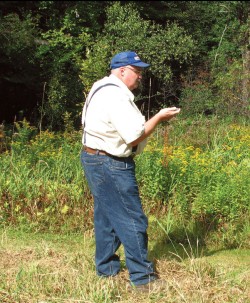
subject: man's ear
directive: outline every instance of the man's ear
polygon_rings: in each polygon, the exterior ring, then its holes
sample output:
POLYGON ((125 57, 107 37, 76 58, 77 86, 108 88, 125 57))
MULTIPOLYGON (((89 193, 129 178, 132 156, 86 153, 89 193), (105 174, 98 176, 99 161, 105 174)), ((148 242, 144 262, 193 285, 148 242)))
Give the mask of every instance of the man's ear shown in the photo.
POLYGON ((125 75, 124 74, 124 68, 122 66, 120 69, 121 76, 125 75))

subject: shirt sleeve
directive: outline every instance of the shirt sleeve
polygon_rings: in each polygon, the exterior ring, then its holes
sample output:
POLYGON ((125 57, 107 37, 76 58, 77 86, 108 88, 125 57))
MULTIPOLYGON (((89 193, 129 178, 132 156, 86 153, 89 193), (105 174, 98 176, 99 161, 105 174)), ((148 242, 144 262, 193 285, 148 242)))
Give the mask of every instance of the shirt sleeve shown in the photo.
POLYGON ((109 95, 109 99, 108 106, 110 122, 125 142, 127 144, 128 144, 139 138, 145 131, 144 124, 145 126, 145 117, 141 113, 135 104, 132 100, 130 100, 129 96, 123 93, 121 93, 121 89, 114 87, 112 96, 109 95))
POLYGON ((147 138, 145 139, 141 142, 138 144, 137 149, 135 154, 137 155, 138 154, 142 153, 147 144, 147 138))

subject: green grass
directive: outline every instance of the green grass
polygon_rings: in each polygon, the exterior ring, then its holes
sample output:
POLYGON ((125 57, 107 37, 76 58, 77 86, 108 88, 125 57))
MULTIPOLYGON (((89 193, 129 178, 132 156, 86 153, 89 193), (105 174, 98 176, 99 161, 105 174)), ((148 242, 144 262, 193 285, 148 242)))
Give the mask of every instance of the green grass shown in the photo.
POLYGON ((80 164, 81 132, 55 134, 47 131, 37 134, 32 134, 35 130, 26 122, 18 129, 18 133, 5 139, 0 147, 0 251, 0 303, 72 303, 76 302, 95 303, 146 303, 150 302, 175 303, 250 303, 249 292, 250 245, 249 188, 250 172, 249 152, 250 140, 248 124, 227 122, 216 117, 212 119, 203 118, 196 121, 180 120, 173 121, 169 126, 161 125, 150 139, 147 147, 143 153, 135 158, 137 165, 137 176, 144 209, 149 219, 149 256, 154 260, 161 277, 166 283, 166 290, 157 293, 137 294, 128 290, 129 281, 122 248, 119 252, 122 258, 122 271, 117 277, 110 279, 99 279, 95 273, 94 255, 95 247, 93 232, 93 202, 80 164))
POLYGON ((15 229, 8 228, 0 230, 0 303, 61 303, 65 302, 70 303, 80 302, 91 303, 117 302, 122 303, 146 303, 150 302, 175 303, 187 302, 202 303, 245 303, 250 302, 250 251, 241 249, 227 250, 213 250, 207 251, 200 248, 193 248, 189 245, 183 245, 176 243, 165 243, 160 239, 152 238, 153 234, 149 233, 150 257, 154 259, 161 278, 166 281, 166 289, 158 293, 139 294, 128 290, 128 274, 124 261, 124 255, 122 247, 119 252, 123 261, 123 268, 119 275, 109 279, 97 277, 95 273, 94 255, 95 245, 92 231, 79 234, 64 235, 45 233, 26 233, 15 229))

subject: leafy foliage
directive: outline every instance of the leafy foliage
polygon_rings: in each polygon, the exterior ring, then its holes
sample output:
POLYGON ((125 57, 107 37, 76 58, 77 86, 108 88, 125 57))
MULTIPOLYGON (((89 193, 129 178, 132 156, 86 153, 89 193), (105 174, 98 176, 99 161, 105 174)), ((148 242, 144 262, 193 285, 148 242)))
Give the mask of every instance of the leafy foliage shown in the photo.
MULTIPOLYGON (((210 75, 199 83, 206 86, 206 95, 209 99, 199 105, 199 111, 206 112, 206 108, 227 108, 227 113, 238 115, 243 112, 231 111, 232 104, 227 104, 225 97, 227 89, 230 96, 233 90, 218 85, 227 73, 227 83, 237 82, 237 98, 243 100, 241 107, 246 116, 249 103, 249 16, 250 6, 248 1, 158 1, 151 5, 146 1, 114 1, 2 1, 0 5, 0 67, 0 87, 3 94, 2 101, 4 105, 0 119, 13 122, 15 115, 17 120, 28 116, 32 122, 45 128, 57 130, 65 128, 63 117, 65 111, 70 112, 75 129, 79 127, 81 110, 85 96, 94 81, 108 73, 110 59, 117 52, 130 49, 136 50, 143 59, 152 64, 145 75, 143 84, 137 98, 142 109, 147 108, 148 116, 163 106, 187 104, 183 97, 193 94, 199 99, 198 92, 205 88, 193 87, 203 72, 210 75), (242 77, 236 80, 235 63, 242 66, 242 77), (19 102, 14 98, 20 95, 19 102)), ((187 114, 192 114, 193 109, 187 107, 187 114)))
POLYGON ((27 115, 28 110, 32 110, 32 105, 27 102, 31 99, 26 92, 28 90, 32 91, 35 97, 39 89, 39 72, 40 74, 39 65, 35 56, 36 45, 35 38, 38 34, 36 26, 36 20, 29 14, 25 20, 21 19, 16 13, 12 13, 5 16, 0 16, 0 86, 2 102, 2 106, 1 113, 6 120, 11 118, 14 121, 14 115, 11 117, 10 113, 7 106, 12 107, 12 108, 17 116, 19 111, 24 111, 27 115), (28 100, 24 100, 24 104, 19 103, 15 100, 9 99, 11 95, 19 98, 23 95, 28 100))
MULTIPOLYGON (((83 83, 87 84, 86 89, 88 90, 93 82, 107 74, 108 70, 108 65, 112 56, 116 53, 127 50, 135 50, 145 60, 151 63, 150 71, 152 75, 145 75, 145 82, 146 84, 151 76, 157 85, 154 89, 159 91, 163 96, 164 86, 164 82, 171 82, 173 74, 171 67, 171 62, 173 61, 180 66, 191 58, 195 48, 194 42, 190 36, 186 35, 184 29, 176 24, 168 24, 164 27, 149 21, 142 19, 138 11, 133 4, 130 4, 122 6, 118 1, 107 9, 107 20, 104 26, 103 34, 99 35, 93 43, 89 47, 86 60, 83 61, 81 68, 81 78, 83 83)), ((142 98, 147 98, 148 92, 144 87, 142 98)))
MULTIPOLYGON (((183 240, 188 232, 190 238, 201 238, 202 242, 211 241, 211 236, 223 234, 223 239, 215 238, 218 242, 229 247, 247 246, 249 242, 247 233, 249 221, 249 158, 248 154, 250 142, 249 131, 249 126, 243 123, 235 124, 217 119, 204 119, 198 119, 191 125, 188 120, 177 121, 168 127, 164 126, 158 129, 155 135, 151 137, 145 151, 136 157, 136 175, 139 185, 140 193, 145 211, 152 217, 161 220, 162 224, 169 224, 167 218, 171 216, 171 226, 166 227, 176 240, 183 240), (230 238, 234 230, 235 236, 230 238)), ((47 131, 39 132, 26 121, 16 124, 16 131, 9 143, 9 149, 1 154, 0 168, 2 172, 0 179, 0 224, 14 224, 26 229, 63 231, 77 231, 92 228, 93 202, 80 164, 81 140, 81 133, 68 131, 61 134, 47 131)))
POLYGON ((183 114, 190 117, 192 116, 196 116, 202 114, 211 114, 219 111, 217 107, 218 107, 218 98, 215 97, 211 88, 210 86, 205 83, 202 83, 194 85, 187 87, 182 91, 180 99, 180 104, 182 108, 182 111, 186 114, 183 114))
POLYGON ((242 60, 236 60, 231 63, 228 67, 223 70, 225 71, 218 72, 214 78, 214 82, 213 85, 217 92, 220 101, 218 104, 218 110, 217 112, 221 115, 230 115, 235 116, 240 115, 248 117, 250 113, 250 99, 246 101, 243 96, 242 89, 243 89, 242 84, 244 80, 248 80, 247 88, 250 88, 249 83, 249 75, 244 72, 242 60))

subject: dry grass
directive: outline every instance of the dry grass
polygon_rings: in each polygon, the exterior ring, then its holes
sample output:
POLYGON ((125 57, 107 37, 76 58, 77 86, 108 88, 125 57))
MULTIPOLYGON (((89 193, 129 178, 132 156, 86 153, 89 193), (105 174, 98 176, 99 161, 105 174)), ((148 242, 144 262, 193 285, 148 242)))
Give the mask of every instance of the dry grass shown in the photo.
POLYGON ((229 263, 224 260, 228 258, 219 257, 215 259, 207 258, 194 258, 190 257, 179 261, 165 257, 155 262, 162 279, 166 281, 166 288, 161 291, 142 294, 128 289, 128 274, 125 267, 117 277, 105 279, 96 277, 93 255, 94 251, 94 242, 92 233, 81 236, 24 235, 26 234, 5 230, 0 232, 0 303, 6 303, 73 303, 77 302, 92 303, 109 303, 114 302, 125 303, 144 303, 148 302, 177 303, 185 302, 190 303, 245 303, 250 302, 249 288, 250 274, 249 268, 250 262, 242 258, 243 263, 239 263, 237 258, 229 257, 229 263))

